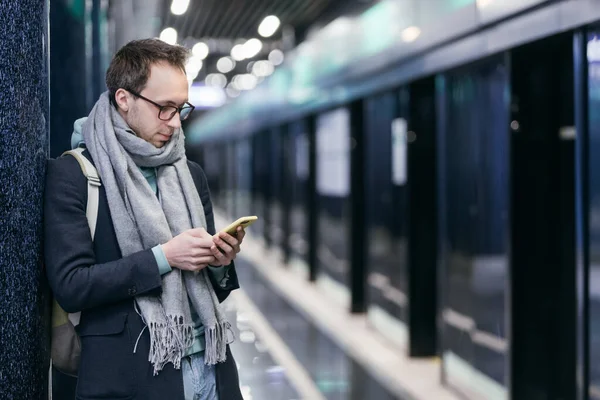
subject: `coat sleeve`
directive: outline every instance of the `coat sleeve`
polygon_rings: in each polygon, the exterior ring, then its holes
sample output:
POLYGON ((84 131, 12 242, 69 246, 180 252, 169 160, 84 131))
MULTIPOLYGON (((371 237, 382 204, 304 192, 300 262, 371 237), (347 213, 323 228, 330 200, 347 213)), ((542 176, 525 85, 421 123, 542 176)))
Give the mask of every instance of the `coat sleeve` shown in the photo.
POLYGON ((48 161, 47 169, 44 205, 44 256, 47 276, 55 297, 63 309, 68 312, 75 312, 125 300, 146 293, 161 290, 161 279, 157 263, 151 249, 141 251, 111 262, 96 264, 94 249, 86 215, 87 193, 87 182, 76 160, 71 156, 48 161))
MULTIPOLYGON (((190 170, 197 189, 199 193, 203 206, 207 225, 207 232, 213 235, 216 233, 214 221, 214 213, 207 178, 202 168, 196 163, 188 161, 190 170)), ((227 269, 226 279, 217 279, 213 273, 209 273, 210 279, 219 301, 223 301, 228 297, 230 292, 240 287, 236 271, 234 261, 230 265, 222 267, 227 269)))

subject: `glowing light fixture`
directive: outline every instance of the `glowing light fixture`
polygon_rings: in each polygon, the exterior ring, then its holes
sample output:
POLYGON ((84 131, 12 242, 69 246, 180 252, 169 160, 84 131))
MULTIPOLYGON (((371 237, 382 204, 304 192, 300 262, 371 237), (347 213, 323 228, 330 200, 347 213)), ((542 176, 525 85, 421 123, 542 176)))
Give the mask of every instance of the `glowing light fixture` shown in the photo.
POLYGON ((195 70, 186 68, 186 73, 188 81, 188 82, 192 82, 198 77, 199 71, 200 70, 195 70))
POLYGON ((235 68, 236 63, 235 62, 232 58, 228 57, 221 57, 217 62, 216 66, 218 71, 225 74, 231 71, 235 68))
POLYGON ((258 31, 259 34, 264 37, 270 37, 276 32, 280 25, 280 19, 275 16, 271 15, 264 18, 264 19, 259 26, 258 31))
POLYGON ((257 84, 257 79, 254 75, 250 74, 244 74, 240 75, 238 80, 236 80, 236 83, 240 90, 251 90, 255 88, 257 84))
POLYGON ((407 28, 402 31, 401 36, 403 41, 409 43, 414 41, 420 36, 421 32, 420 28, 419 28, 415 26, 412 26, 407 28))
POLYGON ((241 61, 245 59, 245 55, 246 53, 244 45, 240 44, 236 45, 232 48, 231 53, 232 58, 236 61, 241 61))
POLYGON ((275 66, 277 66, 283 63, 284 59, 284 54, 281 50, 277 49, 273 49, 270 53, 268 57, 269 61, 275 66))
POLYGON ((198 76, 199 72, 202 68, 203 64, 203 62, 200 58, 196 56, 191 56, 186 65, 186 74, 188 78, 188 81, 191 80, 193 81, 198 76))
POLYGON ((254 38, 249 40, 243 45, 244 47, 244 55, 246 59, 249 59, 255 57, 262 49, 263 45, 262 42, 258 39, 254 38))
POLYGON ((206 76, 205 81, 206 85, 215 87, 224 88, 227 84, 227 78, 223 75, 219 73, 214 73, 206 76))
POLYGON ((161 32, 159 39, 169 44, 174 45, 177 41, 177 31, 173 28, 170 27, 165 29, 161 32))
POLYGON ((173 0, 170 8, 171 12, 175 15, 180 15, 184 14, 187 10, 190 2, 190 0, 173 0))
POLYGON ((188 67, 192 70, 197 70, 197 71, 201 70, 202 66, 203 66, 203 62, 200 58, 196 56, 191 56, 193 57, 190 57, 187 63, 186 67, 188 67))
POLYGON ((207 57, 209 53, 209 49, 208 45, 202 42, 199 42, 193 46, 192 51, 193 55, 197 57, 202 60, 203 60, 207 57))
POLYGON ((260 60, 262 61, 258 61, 253 65, 252 72, 256 77, 265 77, 270 76, 274 71, 274 67, 272 63, 271 65, 271 62, 264 60, 260 60))

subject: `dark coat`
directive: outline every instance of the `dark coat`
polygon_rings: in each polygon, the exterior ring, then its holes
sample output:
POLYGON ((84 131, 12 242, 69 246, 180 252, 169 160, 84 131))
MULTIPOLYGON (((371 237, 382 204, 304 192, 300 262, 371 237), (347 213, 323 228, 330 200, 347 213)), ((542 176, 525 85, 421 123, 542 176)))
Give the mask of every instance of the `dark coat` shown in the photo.
MULTIPOLYGON (((82 348, 77 387, 77 399, 88 400, 97 399, 184 400, 182 369, 176 370, 170 362, 156 377, 148 358, 150 341, 147 328, 142 334, 134 354, 133 349, 144 324, 134 308, 134 296, 158 294, 162 291, 160 274, 151 248, 122 258, 114 229, 104 187, 100 187, 98 216, 94 242, 92 241, 86 216, 87 182, 75 157, 65 156, 48 162, 45 197, 45 262, 48 278, 55 297, 66 312, 82 311, 80 323, 77 328, 81 340, 82 348)), ((227 362, 216 365, 217 387, 220 400, 242 400, 236 364, 228 347, 227 362)), ((215 234, 213 213, 207 181, 203 171, 198 164, 188 161, 189 168, 204 207, 209 233, 215 234)), ((219 300, 223 301, 231 291, 239 287, 233 264, 227 286, 223 288, 213 281, 219 300)), ((83 155, 92 160, 87 151, 83 155)))

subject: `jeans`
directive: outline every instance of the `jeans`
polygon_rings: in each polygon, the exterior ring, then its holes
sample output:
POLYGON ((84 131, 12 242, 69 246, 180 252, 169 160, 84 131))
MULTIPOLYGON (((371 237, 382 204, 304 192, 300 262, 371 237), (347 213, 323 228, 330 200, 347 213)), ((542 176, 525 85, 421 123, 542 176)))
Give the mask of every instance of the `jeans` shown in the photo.
POLYGON ((185 400, 218 400, 216 388, 215 365, 205 365, 204 360, 204 351, 184 357, 181 361, 184 387, 185 400))

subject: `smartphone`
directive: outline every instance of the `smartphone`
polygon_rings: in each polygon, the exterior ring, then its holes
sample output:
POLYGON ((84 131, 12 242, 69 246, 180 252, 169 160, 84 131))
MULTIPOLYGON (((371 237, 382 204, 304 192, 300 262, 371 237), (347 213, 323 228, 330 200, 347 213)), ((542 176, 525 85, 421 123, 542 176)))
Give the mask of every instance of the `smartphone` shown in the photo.
POLYGON ((225 232, 233 236, 237 231, 237 227, 241 225, 244 229, 250 225, 255 222, 258 218, 257 216, 246 216, 240 218, 225 228, 220 231, 221 232, 225 232))

